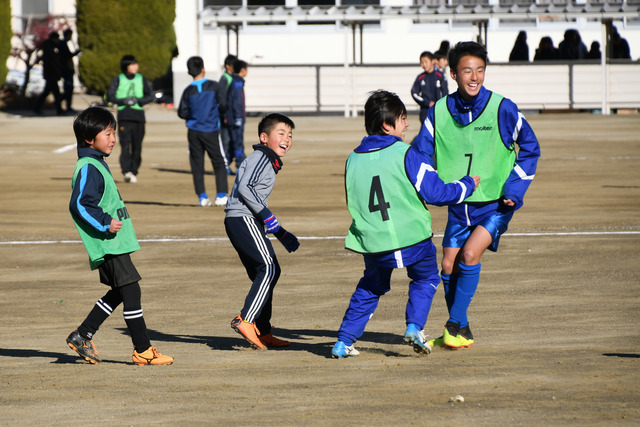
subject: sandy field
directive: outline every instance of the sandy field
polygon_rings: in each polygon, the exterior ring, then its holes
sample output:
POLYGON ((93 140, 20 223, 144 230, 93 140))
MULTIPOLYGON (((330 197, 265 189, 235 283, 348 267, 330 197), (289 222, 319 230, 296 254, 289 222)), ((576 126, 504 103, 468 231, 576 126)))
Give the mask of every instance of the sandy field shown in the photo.
MULTIPOLYGON (((228 325, 240 309, 250 283, 224 232, 223 209, 199 207, 189 171, 185 125, 174 112, 155 104, 148 107, 142 167, 137 184, 125 184, 118 166, 119 146, 108 160, 142 245, 132 258, 142 276, 143 307, 152 343, 175 359, 173 366, 134 366, 131 361, 132 345, 119 307, 93 338, 104 363, 90 366, 66 346, 65 339, 107 290, 89 269, 86 254, 68 213, 70 179, 76 157, 71 117, 0 114, 0 425, 185 425, 413 425, 494 426, 638 425, 640 408, 640 115, 531 114, 527 117, 541 142, 542 156, 535 179, 497 252, 484 255, 480 286, 468 313, 477 343, 471 348, 454 351, 437 348, 428 356, 420 356, 402 342, 408 279, 403 269, 394 273, 391 292, 384 297, 357 346, 360 357, 338 361, 329 356, 342 316, 363 269, 362 256, 344 250, 344 239, 350 220, 344 201, 344 160, 364 135, 363 117, 292 117, 296 123, 294 146, 285 159, 269 204, 283 226, 301 238, 301 249, 289 255, 278 242, 274 243, 283 272, 275 292, 273 321, 278 335, 293 342, 287 350, 255 352, 228 325)), ((447 317, 443 294, 439 288, 424 332, 439 337, 447 317)), ((447 208, 431 207, 436 244, 440 248, 447 208)), ((256 140, 257 117, 250 117, 245 135, 247 152, 256 140)), ((75 108, 85 108, 92 98, 77 95, 75 108)), ((418 131, 417 117, 411 116, 410 138, 418 131)), ((212 173, 206 176, 207 189, 215 190, 212 173)))

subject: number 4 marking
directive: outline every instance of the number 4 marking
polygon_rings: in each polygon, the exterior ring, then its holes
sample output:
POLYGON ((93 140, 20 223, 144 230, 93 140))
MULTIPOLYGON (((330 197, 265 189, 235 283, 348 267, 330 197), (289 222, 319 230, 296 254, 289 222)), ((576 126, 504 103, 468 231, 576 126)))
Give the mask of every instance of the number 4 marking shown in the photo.
POLYGON ((389 220, 388 209, 390 208, 390 204, 386 201, 383 193, 379 176, 375 176, 372 178, 372 182, 370 190, 369 205, 369 211, 373 213, 380 210, 383 222, 389 220))

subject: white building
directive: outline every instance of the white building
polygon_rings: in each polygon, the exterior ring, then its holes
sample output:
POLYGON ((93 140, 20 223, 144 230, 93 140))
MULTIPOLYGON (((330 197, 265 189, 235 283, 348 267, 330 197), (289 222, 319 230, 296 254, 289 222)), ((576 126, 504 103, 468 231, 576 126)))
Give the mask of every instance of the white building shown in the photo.
MULTIPOLYGON (((368 90, 384 87, 401 95, 409 108, 415 107, 408 94, 413 79, 421 71, 417 64, 420 52, 437 50, 442 40, 448 40, 452 45, 461 40, 477 40, 487 45, 490 60, 497 70, 495 84, 507 83, 502 92, 532 108, 594 108, 598 106, 633 107, 633 98, 640 107, 640 93, 627 90, 630 85, 640 86, 640 72, 636 66, 633 73, 616 65, 609 66, 566 64, 541 67, 505 65, 519 30, 527 31, 530 61, 542 37, 550 36, 557 47, 567 29, 577 29, 588 48, 594 40, 604 46, 606 38, 603 20, 612 20, 621 36, 629 42, 632 59, 640 58, 640 0, 275 0, 176 0, 176 30, 179 55, 173 62, 175 98, 190 81, 186 71, 186 60, 193 55, 203 56, 209 78, 218 78, 224 57, 229 53, 236 54, 251 65, 246 87, 248 111, 258 112, 270 107, 293 111, 345 111, 358 109, 368 90), (528 83, 531 100, 527 100, 527 94, 513 93, 520 86, 518 79, 508 78, 513 84, 502 80, 502 76, 512 76, 515 70, 528 83), (539 94, 549 90, 549 101, 539 94), (585 79, 584 89, 575 86, 585 79), (530 88, 538 83, 547 88, 530 88), (619 93, 624 95, 622 100, 614 99, 619 93)), ((74 15, 74 0, 12 0, 12 14, 41 13, 74 15)))

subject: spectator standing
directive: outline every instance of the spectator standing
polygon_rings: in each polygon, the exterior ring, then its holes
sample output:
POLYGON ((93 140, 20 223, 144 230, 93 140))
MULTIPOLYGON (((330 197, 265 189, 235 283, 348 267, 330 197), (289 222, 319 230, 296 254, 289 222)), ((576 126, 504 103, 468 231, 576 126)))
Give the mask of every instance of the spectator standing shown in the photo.
POLYGON ((74 67, 73 57, 79 54, 81 50, 76 50, 75 52, 71 52, 68 45, 72 38, 73 32, 70 28, 63 31, 63 39, 60 40, 58 50, 59 50, 61 69, 61 75, 63 79, 63 94, 62 98, 65 102, 66 106, 66 111, 73 114, 75 111, 72 107, 72 102, 74 83, 75 65, 74 67))
POLYGON ((565 31, 563 41, 559 45, 560 59, 567 60, 577 60, 586 59, 588 52, 586 46, 582 41, 578 30, 574 29, 569 29, 565 31))
POLYGON ((614 25, 609 25, 611 49, 611 59, 631 59, 630 48, 627 40, 621 37, 617 29, 614 25))
POLYGON ((510 53, 509 60, 510 62, 517 61, 529 61, 529 49, 527 43, 527 35, 525 31, 520 31, 517 37, 513 47, 510 53))
POLYGON ((446 70, 448 63, 447 55, 437 51, 434 55, 435 58, 434 63, 434 71, 438 79, 436 83, 437 83, 438 94, 438 99, 442 98, 448 94, 448 83, 446 75, 446 70))
POLYGON ((208 207, 212 204, 206 192, 204 178, 204 155, 206 151, 212 163, 215 177, 217 194, 214 203, 217 207, 226 205, 228 188, 226 167, 219 133, 220 125, 220 111, 226 110, 226 99, 219 94, 219 82, 206 79, 203 59, 198 56, 188 58, 187 67, 189 75, 193 77, 193 82, 183 91, 178 110, 178 116, 186 121, 190 163, 194 186, 201 206, 208 207))
MULTIPOLYGON (((234 62, 238 59, 235 55, 228 54, 224 61, 224 71, 219 82, 219 96, 227 100, 227 96, 233 80, 232 75, 234 71, 233 66, 234 62)), ((225 115, 222 115, 221 120, 221 128, 220 133, 227 172, 230 175, 234 175, 229 166, 233 158, 233 153, 231 149, 230 137, 231 129, 231 124, 227 123, 227 119, 225 115)))
POLYGON ((430 51, 425 51, 420 54, 420 65, 424 71, 416 77, 411 89, 411 94, 413 99, 420 107, 420 122, 422 123, 426 117, 428 110, 439 98, 437 84, 437 77, 434 71, 434 56, 430 51))
POLYGON ((232 75, 232 82, 229 89, 227 97, 228 107, 226 117, 227 122, 230 126, 230 150, 233 156, 228 159, 230 165, 233 158, 235 157, 236 171, 245 158, 244 145, 244 129, 246 118, 245 96, 244 91, 245 78, 248 73, 248 64, 242 60, 236 60, 234 63, 234 72, 232 75))
POLYGON ((587 56, 587 59, 597 59, 597 60, 601 59, 601 55, 600 46, 599 42, 595 41, 593 41, 589 52, 587 56))
POLYGON ((43 91, 36 101, 34 112, 39 115, 43 114, 41 109, 47 97, 51 92, 54 96, 55 105, 57 115, 63 115, 64 112, 61 106, 61 95, 58 83, 61 77, 61 69, 59 51, 59 45, 60 37, 57 32, 52 32, 46 41, 41 46, 42 55, 39 60, 43 62, 43 77, 45 81, 45 86, 43 91))
POLYGON ((555 60, 560 59, 558 50, 553 44, 552 37, 546 36, 541 38, 539 45, 535 52, 534 61, 555 60))

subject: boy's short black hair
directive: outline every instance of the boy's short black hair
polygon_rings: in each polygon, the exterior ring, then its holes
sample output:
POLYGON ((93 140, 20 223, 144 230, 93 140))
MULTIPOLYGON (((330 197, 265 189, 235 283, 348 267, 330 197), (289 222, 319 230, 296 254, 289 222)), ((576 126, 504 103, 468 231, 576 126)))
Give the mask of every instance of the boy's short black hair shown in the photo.
POLYGON ((233 72, 237 74, 238 73, 243 69, 246 68, 248 68, 248 63, 242 60, 238 59, 233 63, 233 72))
POLYGON ((236 56, 232 54, 229 54, 225 57, 224 62, 224 66, 233 66, 234 62, 238 60, 237 56, 236 56))
POLYGON ((448 58, 449 68, 456 73, 458 72, 457 67, 460 59, 465 56, 473 56, 482 59, 486 64, 488 60, 486 49, 478 43, 471 41, 464 42, 459 42, 449 51, 448 58))
POLYGON ((199 75, 202 71, 204 67, 204 63, 202 58, 199 56, 192 56, 187 60, 187 64, 188 74, 193 77, 199 75))
POLYGON ((117 123, 113 114, 107 109, 100 107, 89 107, 77 115, 73 123, 73 127, 77 142, 77 147, 82 148, 91 146, 85 141, 92 141, 99 133, 108 128, 116 129, 117 123))
POLYGON ((137 59, 132 55, 125 55, 121 58, 120 65, 121 71, 126 74, 127 72, 127 67, 132 64, 138 63, 137 59))
POLYGON ((283 123, 291 127, 292 131, 295 127, 294 122, 288 117, 282 114, 278 113, 272 113, 265 116, 260 122, 258 126, 258 137, 263 133, 269 134, 274 128, 278 123, 283 123))
POLYGON ((420 55, 419 59, 422 60, 423 57, 427 57, 431 60, 433 60, 435 58, 432 52, 428 51, 423 51, 420 55))
POLYGON ((365 104, 364 112, 365 120, 365 128, 368 135, 387 135, 384 129, 383 123, 395 128, 397 118, 407 114, 406 107, 397 94, 383 90, 378 90, 369 93, 369 97, 365 104))

